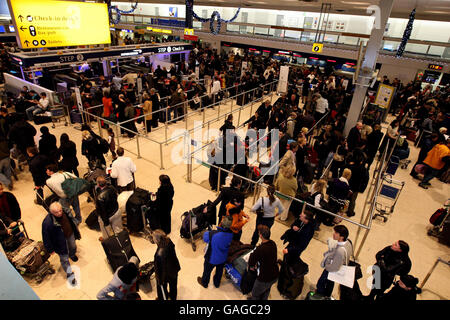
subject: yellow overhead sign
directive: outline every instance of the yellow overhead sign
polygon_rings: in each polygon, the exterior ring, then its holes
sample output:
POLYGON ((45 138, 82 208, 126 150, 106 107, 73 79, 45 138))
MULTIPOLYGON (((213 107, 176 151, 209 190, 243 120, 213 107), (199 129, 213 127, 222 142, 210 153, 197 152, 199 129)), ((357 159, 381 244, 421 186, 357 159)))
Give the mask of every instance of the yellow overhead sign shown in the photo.
POLYGON ((314 43, 312 48, 312 52, 317 53, 318 53, 322 52, 323 46, 323 44, 319 43, 314 43))
POLYGON ((53 47, 72 46, 96 44, 106 44, 111 42, 110 35, 108 10, 106 4, 68 1, 38 0, 8 0, 9 7, 13 21, 18 37, 18 42, 22 48, 32 48, 53 47))
POLYGON ((189 35, 193 36, 194 34, 194 29, 185 28, 184 31, 184 35, 189 35))
POLYGON ((158 33, 161 33, 172 34, 172 30, 166 29, 155 28, 151 27, 147 27, 147 30, 150 31, 158 33))

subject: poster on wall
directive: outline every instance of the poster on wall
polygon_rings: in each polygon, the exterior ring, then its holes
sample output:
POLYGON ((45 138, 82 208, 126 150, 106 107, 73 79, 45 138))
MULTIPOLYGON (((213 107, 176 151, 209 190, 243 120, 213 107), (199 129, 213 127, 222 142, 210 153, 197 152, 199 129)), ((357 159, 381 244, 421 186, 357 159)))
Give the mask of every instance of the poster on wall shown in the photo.
POLYGON ((394 87, 383 84, 380 84, 378 90, 375 101, 375 104, 385 109, 388 109, 390 105, 394 92, 394 87))
POLYGON ((282 93, 286 93, 287 91, 288 84, 289 70, 289 66, 282 66, 280 69, 280 73, 278 87, 277 91, 282 93))
POLYGON ((169 7, 169 17, 173 17, 177 18, 178 16, 178 8, 176 7, 169 7))

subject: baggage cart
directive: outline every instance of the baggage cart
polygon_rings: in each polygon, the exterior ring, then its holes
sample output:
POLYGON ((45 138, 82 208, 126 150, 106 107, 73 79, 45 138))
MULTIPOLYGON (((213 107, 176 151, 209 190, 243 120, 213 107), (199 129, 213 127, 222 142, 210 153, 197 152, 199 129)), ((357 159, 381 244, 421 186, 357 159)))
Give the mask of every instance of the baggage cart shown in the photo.
POLYGON ((392 179, 392 175, 384 174, 383 179, 382 186, 377 198, 375 205, 375 208, 377 212, 373 217, 374 220, 377 217, 381 217, 385 223, 388 219, 387 216, 393 213, 396 204, 402 190, 405 184, 406 183, 392 179))
POLYGON ((68 123, 65 110, 65 106, 61 105, 55 105, 51 107, 50 108, 51 117, 52 123, 52 128, 55 128, 55 123, 59 123, 60 121, 64 121, 64 125, 68 127, 68 123))

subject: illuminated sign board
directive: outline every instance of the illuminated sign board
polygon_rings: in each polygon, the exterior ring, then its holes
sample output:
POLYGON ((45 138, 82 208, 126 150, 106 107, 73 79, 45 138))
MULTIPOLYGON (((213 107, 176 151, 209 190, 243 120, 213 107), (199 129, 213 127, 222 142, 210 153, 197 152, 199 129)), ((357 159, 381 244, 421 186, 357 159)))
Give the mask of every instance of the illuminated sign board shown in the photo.
POLYGON ((37 0, 8 0, 13 21, 17 34, 19 45, 23 48, 37 48, 50 47, 73 46, 96 44, 106 44, 111 42, 110 35, 108 10, 106 4, 69 1, 37 0))
POLYGON ((147 30, 150 31, 158 33, 161 33, 172 34, 172 30, 164 29, 149 27, 147 27, 147 30))
POLYGON ((429 64, 428 68, 434 70, 443 70, 443 66, 442 65, 430 64, 429 64))

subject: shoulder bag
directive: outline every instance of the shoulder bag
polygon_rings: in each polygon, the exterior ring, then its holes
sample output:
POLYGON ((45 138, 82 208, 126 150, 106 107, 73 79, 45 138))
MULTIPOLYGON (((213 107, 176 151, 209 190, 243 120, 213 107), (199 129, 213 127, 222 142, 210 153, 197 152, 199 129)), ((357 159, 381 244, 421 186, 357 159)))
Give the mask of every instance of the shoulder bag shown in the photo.
POLYGON ((63 173, 65 180, 62 182, 61 187, 67 197, 67 198, 71 198, 75 196, 83 193, 88 191, 89 186, 89 182, 87 180, 79 178, 73 178, 63 173))
POLYGON ((260 208, 256 210, 257 217, 259 218, 263 218, 264 214, 264 197, 262 197, 261 200, 262 200, 262 204, 260 208))

